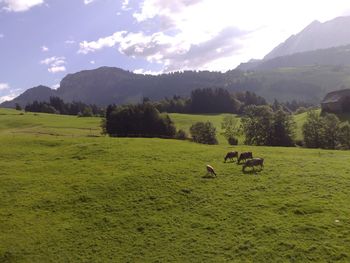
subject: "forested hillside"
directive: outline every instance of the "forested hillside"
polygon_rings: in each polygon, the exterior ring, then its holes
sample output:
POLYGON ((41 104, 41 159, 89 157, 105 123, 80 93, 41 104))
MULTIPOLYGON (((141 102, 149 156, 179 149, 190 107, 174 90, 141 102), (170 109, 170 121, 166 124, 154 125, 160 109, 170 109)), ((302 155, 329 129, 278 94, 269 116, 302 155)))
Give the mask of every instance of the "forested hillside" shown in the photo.
POLYGON ((224 73, 205 71, 188 71, 163 74, 157 76, 137 74, 117 68, 104 67, 93 70, 88 70, 68 75, 61 82, 60 88, 53 90, 42 86, 28 90, 13 100, 1 104, 2 107, 15 107, 16 102, 23 107, 35 100, 39 101, 48 100, 50 96, 58 96, 66 102, 78 101, 88 104, 95 104, 99 106, 104 106, 115 103, 120 104, 140 101, 145 97, 155 100, 159 100, 176 95, 186 97, 195 89, 214 88, 224 88, 231 92, 250 91, 259 95, 271 102, 276 98, 281 101, 289 101, 294 100, 319 103, 326 93, 344 87, 350 86, 350 66, 326 66, 312 65, 310 66, 281 68, 266 71, 246 72, 238 70, 231 70, 224 73))

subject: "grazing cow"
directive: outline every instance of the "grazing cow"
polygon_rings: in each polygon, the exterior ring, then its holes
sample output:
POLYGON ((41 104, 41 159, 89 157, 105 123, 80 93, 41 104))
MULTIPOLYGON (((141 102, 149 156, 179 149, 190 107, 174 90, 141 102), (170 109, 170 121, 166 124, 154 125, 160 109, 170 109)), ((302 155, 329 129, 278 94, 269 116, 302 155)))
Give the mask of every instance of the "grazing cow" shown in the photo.
POLYGON ((253 156, 252 152, 242 152, 239 157, 237 163, 237 164, 241 164, 239 163, 243 160, 246 161, 248 159, 252 159, 253 157, 253 156))
POLYGON ((227 159, 231 159, 229 160, 233 161, 233 158, 237 158, 238 160, 238 152, 236 151, 230 151, 232 152, 228 152, 225 157, 224 159, 226 163, 227 159))
POLYGON ((261 170, 264 166, 264 159, 262 158, 252 158, 254 159, 250 159, 245 162, 242 167, 242 171, 244 172, 246 167, 252 167, 254 171, 255 170, 254 167, 256 166, 260 166, 261 170))
POLYGON ((216 176, 216 174, 213 167, 211 165, 207 165, 206 168, 207 168, 207 172, 211 174, 216 176))

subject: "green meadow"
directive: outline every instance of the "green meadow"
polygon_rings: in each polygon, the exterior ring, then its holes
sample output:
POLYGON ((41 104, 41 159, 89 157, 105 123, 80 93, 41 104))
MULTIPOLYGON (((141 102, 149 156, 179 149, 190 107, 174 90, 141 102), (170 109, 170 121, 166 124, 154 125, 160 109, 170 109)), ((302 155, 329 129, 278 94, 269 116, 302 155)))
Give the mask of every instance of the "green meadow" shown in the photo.
MULTIPOLYGON (((0 108, 0 262, 350 262, 350 170, 349 166, 350 152, 313 149, 274 147, 230 146, 221 137, 219 145, 211 146, 176 140, 132 138, 111 138, 100 135, 100 118, 79 118, 71 116, 25 113, 0 108), (265 168, 260 172, 243 173, 241 167, 235 163, 223 163, 223 157, 230 150, 244 151, 251 150, 255 156, 265 158, 265 168), (206 176, 205 164, 212 164, 217 174, 216 179, 206 176)), ((219 128, 223 115, 189 115, 171 114, 177 127, 187 129, 196 120, 210 120, 219 128)))

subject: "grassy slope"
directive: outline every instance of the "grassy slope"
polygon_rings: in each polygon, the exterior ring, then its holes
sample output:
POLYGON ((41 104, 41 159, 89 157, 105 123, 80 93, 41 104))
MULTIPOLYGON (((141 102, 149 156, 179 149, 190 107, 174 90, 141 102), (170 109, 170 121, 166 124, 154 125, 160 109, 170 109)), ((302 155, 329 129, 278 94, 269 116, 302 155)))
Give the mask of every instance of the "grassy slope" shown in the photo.
POLYGON ((42 134, 66 136, 74 136, 99 135, 101 131, 99 126, 100 122, 100 118, 78 118, 74 116, 57 115, 38 113, 21 113, 17 111, 9 109, 0 109, 0 134, 42 134))
POLYGON ((12 126, 6 129, 8 115, 0 115, 0 201, 0 262, 78 262, 201 262, 246 261, 263 262, 350 261, 350 236, 349 205, 350 171, 345 164, 350 161, 350 152, 301 149, 239 146, 237 150, 252 150, 256 156, 263 156, 266 160, 266 168, 260 174, 243 174, 239 165, 222 162, 224 154, 230 149, 228 145, 209 146, 180 141, 156 139, 124 139, 101 137, 88 137, 85 129, 92 120, 72 117, 46 115, 41 118, 48 118, 34 129, 41 131, 55 125, 55 130, 63 131, 56 126, 64 125, 63 133, 68 134, 69 126, 76 137, 23 134, 23 123, 30 124, 35 116, 12 116, 12 126), (219 176, 215 179, 204 179, 206 163, 214 165, 219 176))
POLYGON ((307 113, 305 112, 306 113, 302 113, 300 114, 294 115, 294 119, 296 123, 297 128, 296 131, 296 139, 302 140, 303 139, 302 130, 303 123, 306 121, 307 113))
MULTIPOLYGON (((189 135, 189 130, 192 124, 196 122, 204 122, 209 121, 213 123, 213 124, 216 128, 217 133, 217 137, 219 144, 227 144, 227 142, 225 138, 221 135, 222 130, 221 127, 221 121, 222 123, 224 117, 229 114, 209 114, 205 115, 189 114, 183 114, 171 113, 173 114, 169 114, 171 118, 174 122, 177 128, 178 129, 182 129, 186 131, 189 135)), ((239 143, 242 143, 242 138, 239 138, 239 143)))

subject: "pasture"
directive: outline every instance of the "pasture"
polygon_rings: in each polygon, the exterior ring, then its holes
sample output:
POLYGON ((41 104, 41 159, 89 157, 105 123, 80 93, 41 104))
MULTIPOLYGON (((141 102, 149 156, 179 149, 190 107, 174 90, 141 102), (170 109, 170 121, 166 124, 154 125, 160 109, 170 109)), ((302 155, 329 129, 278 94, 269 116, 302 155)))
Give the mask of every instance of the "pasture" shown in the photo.
MULTIPOLYGON (((16 111, 0 109, 0 233, 0 262, 338 262, 350 262, 350 256, 350 169, 347 164, 350 160, 350 152, 299 148, 232 146, 223 143, 215 146, 201 145, 185 141, 133 138, 111 138, 99 136, 99 119, 41 114, 20 114, 16 111), (230 162, 223 163, 225 154, 230 150, 253 151, 254 157, 265 157, 264 169, 258 173, 242 173, 242 167, 230 162), (217 178, 205 178, 207 163, 215 168, 217 178)), ((180 116, 174 121, 188 127, 188 122, 181 121, 180 116)))

